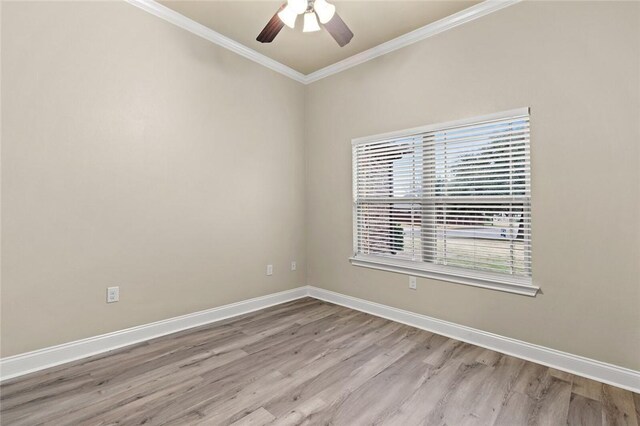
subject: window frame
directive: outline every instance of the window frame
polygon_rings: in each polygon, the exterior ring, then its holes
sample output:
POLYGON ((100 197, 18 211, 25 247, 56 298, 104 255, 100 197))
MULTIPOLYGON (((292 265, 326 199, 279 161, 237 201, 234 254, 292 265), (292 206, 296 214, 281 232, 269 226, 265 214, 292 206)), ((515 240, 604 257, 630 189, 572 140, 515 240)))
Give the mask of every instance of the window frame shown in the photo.
MULTIPOLYGON (((380 256, 364 254, 358 254, 359 243, 358 239, 357 210, 357 158, 352 153, 352 215, 353 237, 353 256, 349 258, 352 265, 362 267, 422 277, 529 296, 534 296, 539 292, 539 287, 533 284, 533 276, 516 277, 512 275, 489 272, 468 268, 424 262, 418 262, 409 260, 388 258, 380 256)), ((482 123, 519 116, 530 115, 530 107, 525 107, 491 114, 434 124, 369 136, 352 139, 352 148, 361 144, 416 137, 423 133, 441 131, 451 128, 482 123)), ((532 195, 530 190, 529 197, 529 205, 531 206, 532 195)), ((529 247, 532 252, 532 238, 529 247)), ((529 171, 531 168, 531 161, 529 161, 529 171)))

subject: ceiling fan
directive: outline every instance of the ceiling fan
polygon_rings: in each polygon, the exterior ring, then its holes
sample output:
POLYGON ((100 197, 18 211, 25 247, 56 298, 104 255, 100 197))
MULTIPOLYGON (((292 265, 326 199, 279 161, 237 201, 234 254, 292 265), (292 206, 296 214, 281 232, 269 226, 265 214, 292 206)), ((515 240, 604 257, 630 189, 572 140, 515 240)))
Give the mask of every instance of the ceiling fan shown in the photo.
POLYGON ((271 43, 286 24, 289 28, 294 28, 298 15, 304 14, 304 21, 303 32, 312 32, 321 30, 318 20, 342 48, 349 43, 353 36, 352 32, 336 12, 336 7, 325 0, 287 0, 287 2, 280 7, 255 40, 264 43, 271 43))

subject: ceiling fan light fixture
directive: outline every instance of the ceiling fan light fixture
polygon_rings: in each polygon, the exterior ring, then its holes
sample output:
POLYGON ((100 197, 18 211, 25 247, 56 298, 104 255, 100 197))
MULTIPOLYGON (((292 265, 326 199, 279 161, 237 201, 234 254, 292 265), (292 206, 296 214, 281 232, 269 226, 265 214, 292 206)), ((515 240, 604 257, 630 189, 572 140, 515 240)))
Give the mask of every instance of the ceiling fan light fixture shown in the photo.
POLYGON ((305 12, 307 10, 308 6, 308 1, 306 0, 288 0, 287 3, 288 7, 292 9, 296 14, 301 14, 305 12))
POLYGON ((284 27, 287 26, 294 29, 299 14, 304 14, 303 23, 303 32, 306 33, 319 31, 323 28, 330 34, 340 47, 346 46, 352 39, 354 35, 336 11, 336 7, 325 0, 287 0, 271 18, 263 29, 256 38, 256 41, 263 43, 271 43, 284 27))
POLYGON ((278 16, 282 22, 290 28, 294 29, 296 20, 298 15, 292 8, 289 3, 282 11, 278 12, 278 16))
POLYGON ((336 7, 325 0, 315 0, 313 5, 315 12, 316 12, 321 23, 324 24, 330 21, 333 17, 336 11, 336 7))
POLYGON ((308 12, 304 14, 304 21, 303 32, 312 32, 319 31, 320 29, 316 15, 316 13, 312 12, 308 12))

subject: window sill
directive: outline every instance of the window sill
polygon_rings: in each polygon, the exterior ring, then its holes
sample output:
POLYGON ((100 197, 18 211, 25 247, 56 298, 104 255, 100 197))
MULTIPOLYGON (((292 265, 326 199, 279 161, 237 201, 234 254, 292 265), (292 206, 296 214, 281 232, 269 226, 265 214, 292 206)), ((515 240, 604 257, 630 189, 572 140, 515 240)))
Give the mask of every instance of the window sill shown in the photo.
POLYGON ((434 279, 472 286, 518 294, 533 297, 538 293, 539 287, 534 286, 523 279, 521 283, 502 280, 498 274, 484 273, 480 276, 474 272, 472 277, 465 269, 460 269, 459 273, 452 273, 451 270, 456 268, 448 267, 444 267, 437 265, 427 265, 419 267, 414 263, 400 260, 389 260, 373 257, 357 256, 349 259, 352 265, 391 272, 434 279))

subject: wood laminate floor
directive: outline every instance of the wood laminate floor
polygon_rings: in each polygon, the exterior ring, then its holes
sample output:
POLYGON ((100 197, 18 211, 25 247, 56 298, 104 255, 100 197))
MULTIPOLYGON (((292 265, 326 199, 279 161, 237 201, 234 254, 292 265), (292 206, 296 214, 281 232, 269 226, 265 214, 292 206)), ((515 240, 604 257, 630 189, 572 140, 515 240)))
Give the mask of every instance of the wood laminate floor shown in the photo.
POLYGON ((640 395, 346 308, 306 298, 206 326, 189 330, 15 379, 1 385, 1 421, 3 425, 241 425, 495 425, 639 425, 640 395))

